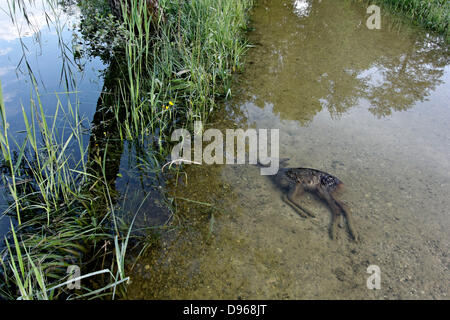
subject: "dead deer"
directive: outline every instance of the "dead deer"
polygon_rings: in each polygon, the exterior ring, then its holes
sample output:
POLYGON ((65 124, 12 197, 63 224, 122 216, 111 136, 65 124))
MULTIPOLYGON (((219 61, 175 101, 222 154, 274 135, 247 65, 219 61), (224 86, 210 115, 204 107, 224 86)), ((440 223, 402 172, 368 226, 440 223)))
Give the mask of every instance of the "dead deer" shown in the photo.
MULTIPOLYGON (((284 188, 288 185, 288 193, 283 196, 283 200, 293 208, 299 214, 304 218, 311 217, 316 217, 313 213, 302 206, 299 201, 300 197, 306 192, 314 193, 327 203, 332 212, 332 222, 330 232, 331 239, 336 239, 336 228, 339 217, 341 220, 340 226, 342 227, 342 219, 346 219, 349 232, 355 241, 359 240, 353 224, 351 215, 342 202, 338 201, 332 194, 344 185, 339 179, 325 172, 309 168, 295 168, 281 167, 278 172, 274 177, 274 181, 277 186, 284 188)), ((288 159, 281 159, 280 164, 286 163, 288 159)))

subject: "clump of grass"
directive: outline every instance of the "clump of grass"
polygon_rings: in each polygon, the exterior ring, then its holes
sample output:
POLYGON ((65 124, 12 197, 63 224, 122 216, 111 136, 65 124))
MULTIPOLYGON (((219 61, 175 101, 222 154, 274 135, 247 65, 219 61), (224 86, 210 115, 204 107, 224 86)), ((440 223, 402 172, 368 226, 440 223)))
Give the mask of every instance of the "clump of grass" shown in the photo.
POLYGON ((437 31, 445 35, 447 41, 450 40, 449 30, 450 16, 450 2, 447 0, 375 0, 375 2, 386 5, 395 11, 403 13, 412 19, 412 20, 417 22, 432 30, 437 31))
MULTIPOLYGON (((99 210, 99 202, 109 204, 106 200, 93 199, 86 191, 86 185, 94 179, 100 184, 105 180, 100 177, 93 177, 88 174, 86 158, 87 150, 83 141, 82 122, 78 113, 78 106, 73 106, 69 103, 65 109, 59 101, 54 116, 48 117, 44 112, 39 93, 35 85, 36 100, 32 100, 29 114, 22 108, 25 127, 23 141, 20 145, 10 134, 0 85, 0 109, 1 121, 0 140, 2 167, 2 181, 8 188, 11 205, 3 214, 11 216, 17 223, 16 228, 12 223, 9 236, 5 238, 6 247, 1 254, 0 275, 4 280, 0 286, 0 295, 6 298, 36 299, 47 299, 71 295, 64 292, 68 266, 74 264, 82 267, 86 257, 90 257, 103 243, 114 240, 114 233, 110 232, 111 219, 116 224, 113 210, 99 210), (60 114, 65 121, 61 123, 60 114)), ((110 279, 113 284, 122 283, 125 278, 122 271, 110 279)), ((77 295, 89 294, 94 291, 89 287, 79 291, 77 295)), ((115 254, 121 255, 126 252, 117 244, 115 254)), ((108 272, 112 275, 112 265, 108 272)))
POLYGON ((166 136, 174 127, 190 126, 194 120, 207 120, 208 116, 215 108, 217 98, 230 96, 230 77, 233 72, 241 70, 242 66, 241 58, 247 47, 242 35, 247 25, 247 12, 252 5, 253 0, 208 0, 186 1, 159 1, 164 14, 164 21, 152 22, 145 7, 145 1, 136 1, 128 10, 123 10, 124 14, 123 20, 129 31, 130 37, 123 54, 125 67, 123 73, 125 77, 120 90, 121 106, 117 108, 118 114, 121 107, 125 109, 124 135, 130 139, 148 132, 159 135, 160 141, 166 141, 166 136))

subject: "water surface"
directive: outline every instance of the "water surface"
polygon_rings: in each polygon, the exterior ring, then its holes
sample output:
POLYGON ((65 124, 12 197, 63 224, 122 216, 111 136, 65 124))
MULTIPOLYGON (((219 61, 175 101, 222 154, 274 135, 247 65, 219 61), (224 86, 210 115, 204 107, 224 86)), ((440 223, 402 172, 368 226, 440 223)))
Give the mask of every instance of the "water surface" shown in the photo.
MULTIPOLYGON (((14 11, 11 0, 0 0, 0 77, 7 120, 10 126, 8 135, 20 143, 24 137, 23 131, 25 127, 23 119, 22 107, 30 118, 30 102, 32 98, 37 104, 36 90, 39 94, 41 102, 45 113, 50 119, 55 113, 58 103, 60 103, 59 119, 58 126, 63 126, 67 124, 67 118, 61 110, 67 111, 67 107, 70 102, 74 108, 78 107, 80 119, 85 119, 84 125, 87 128, 96 110, 97 101, 102 90, 104 65, 98 57, 88 56, 84 54, 75 59, 73 47, 76 43, 73 38, 81 37, 78 27, 81 12, 75 3, 58 3, 54 0, 32 1, 13 1, 17 4, 14 11)), ((11 200, 5 191, 6 185, 1 185, 0 190, 0 213, 6 209, 11 200)), ((10 223, 9 218, 0 214, 0 237, 8 231, 10 223)), ((73 152, 77 152, 77 148, 73 148, 73 152)), ((86 135, 86 142, 90 141, 86 135)), ((15 148, 13 142, 10 147, 15 148)))
POLYGON ((224 106, 210 125, 215 128, 278 128, 280 132, 280 157, 289 157, 291 166, 312 167, 331 173, 344 181, 345 188, 340 197, 351 209, 361 242, 352 242, 345 229, 339 230, 339 240, 331 240, 328 234, 331 218, 328 208, 314 197, 306 196, 303 204, 317 214, 316 218, 303 219, 281 200, 282 193, 255 166, 192 166, 187 168, 188 180, 175 181, 170 189, 173 197, 211 203, 214 207, 177 199, 179 213, 173 224, 180 227, 162 235, 131 270, 132 283, 129 289, 130 298, 243 299, 342 299, 419 298, 447 299, 450 293, 449 253, 450 207, 450 85, 449 50, 439 37, 383 12, 381 30, 368 30, 365 24, 367 18, 365 2, 325 0, 268 1, 260 0, 252 15, 252 31, 248 35, 253 47, 248 53, 246 71, 237 77, 233 99, 224 106), (381 290, 367 290, 368 265, 378 265, 381 270, 381 290))

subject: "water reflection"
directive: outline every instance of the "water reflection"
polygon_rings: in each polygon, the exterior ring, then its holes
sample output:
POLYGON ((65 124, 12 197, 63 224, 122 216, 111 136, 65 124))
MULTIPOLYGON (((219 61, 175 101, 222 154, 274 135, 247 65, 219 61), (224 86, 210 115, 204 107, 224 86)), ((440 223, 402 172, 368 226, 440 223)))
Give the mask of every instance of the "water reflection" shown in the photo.
POLYGON ((246 97, 262 108, 267 104, 274 104, 273 112, 279 113, 281 118, 296 120, 304 124, 309 122, 321 109, 326 109, 333 116, 338 116, 361 104, 362 98, 370 102, 369 112, 378 117, 387 116, 393 112, 409 109, 418 101, 423 101, 441 82, 445 67, 450 61, 449 49, 438 38, 416 29, 399 25, 390 17, 383 17, 383 29, 374 31, 365 27, 365 13, 362 6, 346 1, 310 1, 295 1, 291 7, 271 5, 267 0, 260 3, 264 9, 261 20, 255 23, 256 32, 252 35, 252 41, 257 44, 254 56, 255 64, 250 73, 262 74, 259 81, 251 83, 246 97), (264 63, 257 62, 264 59, 264 63))
POLYGON ((302 17, 308 16, 311 10, 311 6, 310 1, 306 0, 295 0, 293 6, 294 8, 294 12, 297 16, 302 17))
MULTIPOLYGON (((59 100, 64 107, 70 99, 72 105, 80 105, 80 117, 92 115, 92 105, 90 99, 99 97, 97 84, 102 82, 98 78, 98 70, 103 66, 98 60, 92 59, 87 63, 86 72, 79 72, 73 68, 71 48, 70 42, 73 34, 72 25, 79 18, 75 1, 44 0, 40 1, 28 0, 0 0, 0 74, 7 119, 10 126, 9 135, 21 144, 24 135, 19 132, 24 129, 22 110, 22 104, 26 112, 29 111, 31 95, 36 100, 31 79, 35 78, 42 104, 47 115, 53 115, 59 100), (54 92, 64 92, 68 94, 60 94, 57 98, 54 92), (70 93, 66 91, 73 88, 77 89, 70 93), (70 89, 68 84, 73 85, 70 89)), ((1 186, 0 213, 8 206, 9 197, 4 186, 1 186)), ((7 232, 9 225, 9 218, 0 215, 0 236, 7 232)))
POLYGON ((0 30, 0 41, 4 41, 11 42, 20 39, 33 36, 38 37, 40 31, 48 26, 49 18, 45 11, 50 12, 46 1, 39 2, 6 0, 0 0, 0 7, 4 10, 0 16, 0 23, 2 27, 0 30))

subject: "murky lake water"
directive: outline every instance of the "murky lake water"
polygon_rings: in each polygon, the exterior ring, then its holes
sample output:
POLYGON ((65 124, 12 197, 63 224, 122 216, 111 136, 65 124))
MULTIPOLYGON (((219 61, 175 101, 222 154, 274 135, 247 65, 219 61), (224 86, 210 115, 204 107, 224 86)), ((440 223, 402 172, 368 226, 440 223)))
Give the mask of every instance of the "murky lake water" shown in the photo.
POLYGON ((216 128, 278 128, 280 132, 280 157, 290 158, 289 166, 317 168, 339 177, 346 186, 340 197, 351 209, 361 242, 352 242, 345 229, 339 230, 339 240, 329 239, 331 215, 327 207, 315 198, 306 196, 303 204, 317 214, 316 218, 302 218, 281 200, 282 193, 254 165, 191 166, 187 169, 188 181, 171 187, 172 196, 213 204, 215 209, 178 199, 179 218, 172 221, 179 227, 161 236, 131 271, 132 283, 129 289, 129 298, 248 299, 299 299, 448 298, 450 293, 449 252, 450 208, 450 79, 449 50, 440 39, 383 12, 381 30, 368 30, 365 24, 367 17, 365 3, 333 0, 307 1, 260 0, 252 15, 253 31, 248 35, 254 46, 248 53, 246 71, 237 77, 233 98, 209 126, 216 128), (381 290, 367 290, 368 265, 378 265, 381 271, 381 290))

